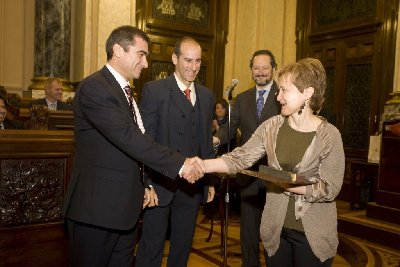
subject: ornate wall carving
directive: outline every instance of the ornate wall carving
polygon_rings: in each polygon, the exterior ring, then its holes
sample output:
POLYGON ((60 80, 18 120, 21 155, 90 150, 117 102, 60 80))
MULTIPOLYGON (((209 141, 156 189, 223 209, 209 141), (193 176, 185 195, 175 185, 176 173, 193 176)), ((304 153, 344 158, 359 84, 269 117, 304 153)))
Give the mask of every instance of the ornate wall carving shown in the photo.
POLYGON ((0 209, 0 227, 7 226, 40 223, 55 221, 61 219, 61 212, 65 174, 66 160, 61 158, 35 159, 4 159, 0 160, 0 198, 1 202, 0 209))
POLYGON ((202 0, 153 0, 153 5, 152 14, 154 18, 161 19, 169 20, 175 22, 208 27, 209 25, 209 5, 208 1, 202 0))
POLYGON ((316 19, 317 25, 324 25, 341 22, 345 21, 350 19, 361 18, 368 16, 375 16, 377 7, 377 0, 360 0, 356 1, 342 0, 317 0, 316 3, 316 19))
POLYGON ((371 94, 372 64, 366 64, 364 65, 359 65, 347 66, 347 70, 345 100, 344 117, 343 140, 345 147, 350 147, 356 149, 368 149, 369 135, 369 123, 371 94))

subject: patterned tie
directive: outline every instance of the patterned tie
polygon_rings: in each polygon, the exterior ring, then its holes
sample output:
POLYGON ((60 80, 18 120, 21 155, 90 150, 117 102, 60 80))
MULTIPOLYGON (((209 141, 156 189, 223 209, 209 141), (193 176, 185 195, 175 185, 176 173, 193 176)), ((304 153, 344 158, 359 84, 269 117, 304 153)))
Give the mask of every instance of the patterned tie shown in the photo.
POLYGON ((187 89, 186 88, 184 92, 186 97, 190 103, 192 103, 190 95, 191 90, 188 88, 187 89))
POLYGON ((56 109, 56 104, 55 103, 51 103, 50 105, 49 103, 49 110, 56 110, 57 108, 56 109))
POLYGON ((261 117, 261 113, 264 105, 264 99, 263 95, 265 94, 266 90, 260 90, 259 92, 258 90, 259 96, 260 97, 258 97, 256 102, 257 106, 257 113, 259 119, 261 117))
POLYGON ((137 124, 137 120, 136 113, 135 109, 133 105, 132 93, 131 89, 129 85, 128 85, 124 87, 124 89, 128 99, 130 108, 131 108, 133 115, 135 124, 137 124))

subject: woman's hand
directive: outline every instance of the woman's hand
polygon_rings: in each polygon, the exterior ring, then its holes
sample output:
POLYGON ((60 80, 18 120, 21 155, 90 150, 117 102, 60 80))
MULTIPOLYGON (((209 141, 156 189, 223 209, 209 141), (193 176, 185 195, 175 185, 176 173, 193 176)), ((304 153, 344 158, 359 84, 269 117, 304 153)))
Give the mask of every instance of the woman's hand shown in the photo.
POLYGON ((219 127, 217 120, 214 119, 212 122, 212 128, 213 132, 214 132, 218 131, 219 127))
POLYGON ((302 195, 306 194, 306 186, 294 186, 289 184, 287 188, 284 188, 286 191, 297 194, 302 195))

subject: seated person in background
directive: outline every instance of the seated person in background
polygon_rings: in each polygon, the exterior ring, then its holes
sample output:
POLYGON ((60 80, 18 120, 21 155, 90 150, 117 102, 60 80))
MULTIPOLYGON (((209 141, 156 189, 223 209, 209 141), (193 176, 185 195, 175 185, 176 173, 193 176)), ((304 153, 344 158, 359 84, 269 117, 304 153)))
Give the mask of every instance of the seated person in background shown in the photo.
POLYGON ((43 105, 47 106, 49 110, 72 110, 72 107, 67 103, 61 101, 63 92, 62 84, 60 80, 59 79, 54 77, 50 77, 45 81, 44 86, 46 98, 34 100, 31 102, 31 106, 34 105, 43 105))
POLYGON ((6 97, 2 94, 0 94, 0 130, 9 129, 23 129, 24 127, 23 123, 19 121, 15 120, 11 120, 7 118, 7 106, 6 97))

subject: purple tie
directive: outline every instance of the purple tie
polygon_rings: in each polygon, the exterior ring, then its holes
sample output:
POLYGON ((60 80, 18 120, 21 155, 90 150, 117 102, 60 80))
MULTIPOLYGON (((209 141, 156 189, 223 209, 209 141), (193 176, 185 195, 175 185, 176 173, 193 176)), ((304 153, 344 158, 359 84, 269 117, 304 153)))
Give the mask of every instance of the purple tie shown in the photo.
POLYGON ((257 113, 259 119, 261 117, 261 113, 263 109, 264 103, 264 99, 263 95, 265 94, 266 90, 260 90, 259 92, 258 90, 259 96, 256 102, 257 108, 257 113))

